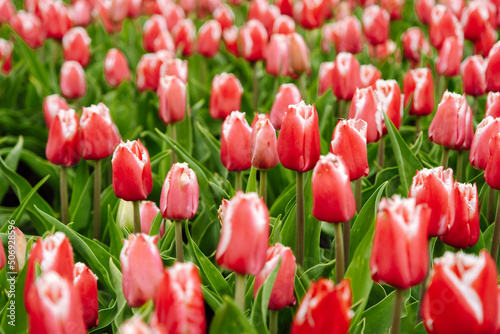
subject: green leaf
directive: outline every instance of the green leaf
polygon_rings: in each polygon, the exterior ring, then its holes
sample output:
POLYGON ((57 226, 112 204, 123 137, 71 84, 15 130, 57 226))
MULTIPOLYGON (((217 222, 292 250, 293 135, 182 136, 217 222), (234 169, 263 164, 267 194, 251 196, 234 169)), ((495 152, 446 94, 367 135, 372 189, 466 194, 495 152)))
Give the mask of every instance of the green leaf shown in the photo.
MULTIPOLYGON (((8 168, 15 171, 17 168, 21 153, 24 141, 23 136, 19 136, 19 139, 17 143, 10 151, 6 157, 4 161, 8 168)), ((9 187, 9 183, 7 179, 0 173, 0 203, 3 198, 9 187)))
POLYGON ((224 303, 216 312, 211 324, 209 332, 211 334, 232 334, 236 333, 245 334, 256 334, 258 333, 250 324, 238 306, 234 304, 230 297, 224 297, 224 303))
POLYGON ((92 194, 94 177, 89 177, 88 166, 86 162, 81 162, 77 168, 73 185, 71 200, 69 210, 71 215, 70 220, 73 224, 72 228, 77 231, 81 231, 89 225, 90 215, 93 207, 92 194))
POLYGON ((246 190, 247 194, 249 192, 257 192, 257 182, 256 178, 257 174, 257 169, 252 166, 250 172, 250 173, 247 184, 246 190))
POLYGON ((268 307, 269 302, 272 290, 281 265, 281 258, 278 263, 273 269, 269 275, 266 279, 263 285, 260 287, 254 302, 250 316, 251 322, 256 330, 257 328, 258 333, 266 333, 268 332, 266 323, 268 307))
POLYGON ((220 158, 220 142, 203 126, 197 121, 196 124, 198 130, 204 138, 204 142, 206 143, 209 148, 214 161, 216 163, 219 174, 224 175, 227 171, 223 165, 220 158))
POLYGON ((394 291, 385 298, 375 305, 364 312, 363 313, 363 318, 365 318, 365 333, 387 333, 391 325, 393 305, 394 305, 395 291, 394 291))
POLYGON ((161 214, 161 212, 158 212, 156 216, 154 218, 151 224, 151 228, 149 234, 151 236, 156 235, 160 235, 160 229, 163 218, 161 214))
POLYGON ((119 258, 123 244, 122 240, 125 238, 121 229, 115 221, 112 214, 111 206, 108 205, 108 216, 107 225, 109 230, 110 240, 110 253, 117 258, 119 258))

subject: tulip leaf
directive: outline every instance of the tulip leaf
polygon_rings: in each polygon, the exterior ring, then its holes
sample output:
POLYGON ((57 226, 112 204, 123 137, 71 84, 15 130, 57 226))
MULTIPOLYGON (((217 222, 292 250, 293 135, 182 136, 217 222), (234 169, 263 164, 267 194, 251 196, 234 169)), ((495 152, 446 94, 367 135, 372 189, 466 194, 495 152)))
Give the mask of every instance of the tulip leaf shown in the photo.
POLYGON ((246 190, 246 192, 257 192, 257 169, 252 166, 250 170, 250 176, 249 174, 246 190))
POLYGON ((206 287, 202 285, 202 289, 204 298, 204 301, 210 306, 212 310, 216 311, 222 304, 223 303, 222 298, 217 295, 217 294, 206 287))
POLYGON ((252 326, 245 317, 243 313, 237 305, 232 301, 231 297, 226 296, 224 299, 224 303, 216 312, 211 324, 209 332, 211 334, 232 334, 237 333, 254 334, 258 333, 252 326))
MULTIPOLYGON (((19 136, 18 142, 16 144, 10 151, 4 160, 7 167, 13 171, 17 170, 17 168, 22 150, 24 141, 23 136, 19 136)), ((0 174, 0 203, 3 198, 9 187, 9 183, 3 174, 0 174)))
POLYGON ((362 316, 365 320, 365 326, 364 333, 388 333, 391 325, 393 305, 394 305, 395 291, 393 291, 386 297, 378 303, 370 308, 363 312, 362 316))
POLYGON ((122 240, 125 238, 122 231, 115 221, 112 214, 111 206, 109 204, 107 208, 108 215, 107 226, 109 231, 110 241, 110 253, 117 258, 119 258, 123 244, 122 240))
POLYGON ((223 175, 227 172, 226 168, 223 165, 220 158, 220 142, 197 120, 196 125, 198 130, 205 140, 204 141, 210 149, 211 155, 215 163, 220 174, 223 175))
POLYGON ((23 59, 25 59, 28 65, 31 74, 36 80, 39 85, 43 88, 43 92, 42 92, 45 96, 58 90, 53 86, 57 84, 55 82, 49 87, 50 82, 48 74, 46 70, 47 67, 42 65, 39 60, 34 51, 26 45, 22 38, 16 38, 16 47, 21 51, 23 59))
POLYGON ((86 162, 83 161, 78 164, 73 184, 72 193, 69 209, 70 215, 70 220, 73 224, 72 228, 77 231, 83 232, 86 227, 89 226, 90 214, 93 208, 92 193, 95 174, 93 174, 93 177, 89 177, 88 166, 86 162))
POLYGON ((266 321, 269 302, 270 298, 275 282, 277 276, 282 262, 281 258, 278 263, 268 276, 265 281, 259 289, 253 305, 250 317, 252 325, 257 329, 258 333, 268 333, 266 321))
POLYGON ((154 218, 151 224, 151 227, 149 233, 150 236, 156 235, 160 235, 160 229, 163 218, 160 211, 159 211, 154 218))
MULTIPOLYGON (((0 333, 3 329, 3 333, 26 333, 28 329, 28 319, 24 301, 25 285, 27 266, 26 264, 18 275, 5 275, 9 277, 3 277, 0 286, 3 291, 11 291, 10 283, 4 279, 11 278, 16 278, 15 288, 14 296, 5 295, 10 298, 8 302, 7 301, 2 311, 2 319, 0 327, 0 333), (8 310, 8 306, 12 305, 11 301, 15 302, 14 319, 7 316, 10 312, 8 310), (15 327, 8 323, 13 320, 14 320, 15 327), (7 284, 4 287, 4 282, 7 284)), ((9 271, 6 267, 4 270, 0 271, 4 275, 9 271)))
POLYGON ((93 333, 99 331, 108 326, 113 322, 118 312, 117 303, 116 299, 109 308, 101 309, 99 310, 98 314, 99 322, 98 327, 89 330, 89 333, 93 333))

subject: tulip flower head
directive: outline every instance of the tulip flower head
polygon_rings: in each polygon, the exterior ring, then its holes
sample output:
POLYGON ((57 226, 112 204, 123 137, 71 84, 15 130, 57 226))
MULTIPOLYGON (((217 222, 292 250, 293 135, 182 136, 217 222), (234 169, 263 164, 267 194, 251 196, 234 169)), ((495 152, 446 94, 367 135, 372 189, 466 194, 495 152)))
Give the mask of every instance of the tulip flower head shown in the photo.
POLYGON ((60 109, 53 119, 51 123, 46 149, 46 156, 49 161, 54 164, 69 167, 75 165, 80 161, 82 152, 82 147, 80 139, 80 131, 79 127, 78 116, 73 109, 67 110, 60 109))
POLYGON ((171 168, 167 175, 163 185, 160 201, 160 209, 163 217, 172 220, 183 220, 193 218, 197 211, 199 199, 199 188, 196 175, 192 169, 190 169, 187 163, 175 163, 171 168))
POLYGON ((221 148, 220 155, 222 163, 228 171, 240 171, 248 169, 251 167, 250 147, 250 141, 252 129, 248 124, 245 118, 245 114, 238 111, 233 111, 224 121, 222 125, 221 138, 221 148))
POLYGON ((269 119, 264 119, 256 122, 253 126, 250 141, 250 150, 252 167, 253 166, 258 169, 265 170, 274 168, 279 163, 279 159, 277 151, 277 143, 276 132, 269 119))
POLYGON ((65 110, 69 110, 70 108, 68 104, 64 98, 56 94, 47 96, 44 100, 43 105, 43 109, 45 121, 46 125, 49 130, 53 119, 60 109, 65 110))
POLYGON ((352 101, 349 112, 349 118, 357 120, 362 118, 367 124, 367 143, 377 142, 381 137, 383 133, 383 105, 376 90, 374 90, 370 87, 366 88, 357 89, 352 101))
POLYGON ((159 115, 164 124, 167 125, 181 121, 185 118, 187 97, 186 86, 182 80, 175 76, 168 75, 160 78, 157 93, 159 100, 159 115))
POLYGON ((473 168, 484 170, 486 169, 488 160, 490 156, 490 148, 489 144, 491 139, 500 132, 500 118, 494 118, 490 116, 487 116, 480 122, 476 129, 471 146, 470 151, 469 159, 471 164, 473 168))
POLYGON ((73 61, 65 61, 61 67, 60 78, 60 89, 62 94, 65 98, 72 99, 76 99, 85 96, 87 89, 87 85, 86 76, 85 72, 79 62, 73 61))
POLYGON ((235 110, 240 110, 241 100, 243 89, 239 80, 232 74, 223 73, 215 76, 212 82, 210 98, 210 115, 215 119, 224 119, 235 110))
POLYGON ((83 316, 87 329, 97 327, 98 323, 98 310, 99 305, 98 300, 97 276, 83 263, 80 262, 75 264, 74 269, 74 275, 73 284, 80 298, 82 305, 83 316))
POLYGON ((110 49, 107 53, 104 62, 104 73, 107 84, 112 87, 116 87, 124 81, 131 81, 131 72, 128 63, 127 59, 121 51, 117 49, 110 49))

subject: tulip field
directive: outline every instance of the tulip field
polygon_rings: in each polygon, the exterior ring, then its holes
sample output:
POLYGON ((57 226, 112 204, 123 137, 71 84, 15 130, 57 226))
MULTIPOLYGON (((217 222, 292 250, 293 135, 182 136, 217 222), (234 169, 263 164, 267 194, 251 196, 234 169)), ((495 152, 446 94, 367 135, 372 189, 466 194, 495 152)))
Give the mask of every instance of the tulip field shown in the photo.
POLYGON ((499 247, 500 243, 500 71, 500 0, 0 0, 0 333, 67 334, 91 333, 164 334, 230 333, 267 334, 385 333, 478 334, 500 333, 499 247))

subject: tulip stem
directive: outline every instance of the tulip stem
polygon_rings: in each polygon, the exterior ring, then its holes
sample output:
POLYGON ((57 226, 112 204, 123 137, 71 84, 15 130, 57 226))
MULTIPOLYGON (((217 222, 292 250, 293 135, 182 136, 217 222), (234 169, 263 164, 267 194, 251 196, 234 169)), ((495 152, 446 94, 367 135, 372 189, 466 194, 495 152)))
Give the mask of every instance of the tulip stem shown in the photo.
POLYGON ((234 186, 235 191, 241 190, 243 189, 242 184, 242 176, 241 171, 237 171, 236 173, 235 171, 235 188, 234 186))
POLYGON ((385 151, 385 137, 381 137, 383 138, 380 138, 378 149, 378 155, 377 162, 381 169, 383 169, 384 165, 385 151))
POLYGON ((426 286, 427 280, 429 276, 432 264, 433 254, 432 256, 433 246, 429 239, 428 244, 428 253, 429 259, 428 270, 425 279, 421 282, 420 287, 418 305, 416 319, 416 325, 421 322, 422 319, 422 315, 421 311, 423 299, 424 295, 426 291, 426 286))
POLYGON ((278 310, 271 310, 270 313, 269 334, 277 334, 278 332, 278 314, 279 314, 278 310))
POLYGON ((497 261, 500 238, 500 195, 498 201, 497 206, 497 210, 494 229, 493 236, 492 244, 491 248, 491 252, 490 252, 496 265, 497 261))
POLYGON ((421 129, 421 121, 420 117, 417 116, 415 123, 415 140, 417 140, 419 136, 421 129))
POLYGON ((299 80, 299 92, 300 90, 302 100, 306 101, 304 102, 308 101, 308 94, 306 86, 306 72, 305 72, 301 74, 299 80))
POLYGON ((100 205, 101 183, 101 168, 102 164, 101 160, 96 160, 94 164, 94 190, 93 194, 94 196, 94 217, 93 235, 95 239, 99 240, 101 236, 101 210, 100 205))
POLYGON ((60 186, 61 208, 61 217, 63 224, 67 225, 69 222, 68 200, 67 178, 67 169, 66 165, 61 167, 60 178, 60 186))
POLYGON ((343 225, 343 255, 344 261, 343 266, 344 270, 344 274, 349 264, 349 256, 350 240, 351 224, 351 220, 347 220, 343 225))
POLYGON ((361 209, 362 203, 362 178, 358 178, 355 182, 355 198, 357 213, 359 214, 361 209))
POLYGON ((487 208, 487 222, 490 224, 493 220, 493 218, 495 214, 495 189, 491 187, 489 187, 488 197, 487 208))
POLYGON ((304 215, 305 217, 304 208, 304 196, 303 173, 298 171, 297 170, 296 181, 296 242, 295 249, 297 264, 303 267, 304 261, 304 250, 305 234, 304 215))
POLYGON ((252 95, 253 107, 255 112, 258 112, 258 79, 257 72, 258 68, 258 63, 257 61, 253 63, 253 88, 252 95))
POLYGON ((391 329, 390 330, 390 334, 400 334, 401 313, 403 305, 404 299, 404 294, 405 290, 401 289, 396 289, 395 292, 395 296, 393 312, 391 329))
MULTIPOLYGON (((177 141, 176 130, 175 123, 171 123, 169 127, 170 127, 170 135, 171 139, 175 142, 177 141)), ((172 147, 170 162, 171 160, 171 165, 175 164, 177 159, 176 153, 175 152, 172 147)))
POLYGON ((261 170, 259 171, 260 175, 259 192, 259 196, 262 197, 263 201, 267 204, 267 171, 265 170, 261 170))
POLYGON ((175 220, 175 229, 176 249, 176 257, 178 262, 184 262, 183 244, 182 235, 182 220, 175 220))
POLYGON ((459 182, 463 182, 463 151, 458 151, 457 160, 457 178, 459 182))
POLYGON ((449 148, 445 147, 444 147, 442 156, 441 165, 442 167, 443 165, 443 169, 447 169, 448 168, 448 164, 449 148))
POLYGON ((140 202, 138 201, 133 201, 133 206, 134 224, 134 234, 141 233, 140 211, 140 206, 139 208, 140 202))
POLYGON ((335 281, 337 285, 344 277, 344 251, 342 231, 342 223, 334 223, 335 233, 335 242, 336 270, 335 281))
POLYGON ((235 297, 234 297, 236 305, 240 307, 243 312, 245 309, 244 299, 245 297, 245 275, 237 273, 236 272, 235 287, 235 297))

